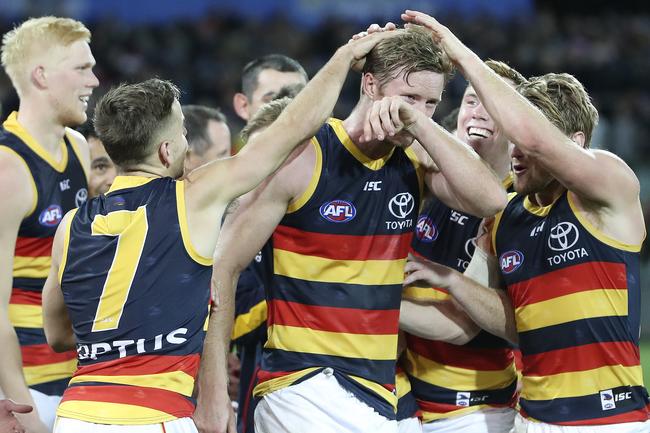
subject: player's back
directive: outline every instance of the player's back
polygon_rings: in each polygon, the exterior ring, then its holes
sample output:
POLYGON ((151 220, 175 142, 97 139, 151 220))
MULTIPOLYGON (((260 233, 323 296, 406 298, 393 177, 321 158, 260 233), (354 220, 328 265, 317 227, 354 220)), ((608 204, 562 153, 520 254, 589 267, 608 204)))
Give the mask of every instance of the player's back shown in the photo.
POLYGON ((57 415, 97 423, 124 424, 146 424, 167 421, 192 415, 194 408, 192 395, 207 323, 211 259, 199 256, 190 244, 186 220, 183 183, 169 178, 148 178, 127 176, 116 178, 109 192, 81 207, 70 221, 69 231, 66 235, 60 275, 62 291, 76 335, 79 366, 64 396, 57 415))

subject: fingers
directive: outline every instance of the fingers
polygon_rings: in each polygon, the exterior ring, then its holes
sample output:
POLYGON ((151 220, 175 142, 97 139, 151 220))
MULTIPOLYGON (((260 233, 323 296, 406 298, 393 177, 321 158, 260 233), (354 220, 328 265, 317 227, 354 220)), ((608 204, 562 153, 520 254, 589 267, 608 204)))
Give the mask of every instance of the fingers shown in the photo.
POLYGON ((4 408, 12 412, 19 413, 28 413, 32 411, 33 410, 32 406, 25 404, 18 404, 14 402, 11 400, 7 400, 7 402, 4 408))

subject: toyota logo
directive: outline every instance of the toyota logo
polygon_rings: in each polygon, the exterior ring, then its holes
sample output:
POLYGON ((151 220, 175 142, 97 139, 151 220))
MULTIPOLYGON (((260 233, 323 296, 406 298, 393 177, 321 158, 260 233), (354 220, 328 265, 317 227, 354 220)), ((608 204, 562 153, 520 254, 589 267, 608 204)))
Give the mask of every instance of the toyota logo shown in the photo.
POLYGON ((551 228, 548 240, 548 246, 551 250, 558 251, 564 251, 574 246, 577 242, 579 238, 579 233, 577 228, 573 223, 567 222, 561 222, 551 228))
POLYGON ((465 244, 465 252, 467 256, 471 259, 476 248, 477 244, 477 238, 475 237, 471 237, 473 238, 468 239, 465 244))
POLYGON ((87 199, 88 193, 86 189, 87 188, 81 188, 76 192, 75 197, 75 203, 76 207, 79 207, 85 203, 87 199))
POLYGON ((407 217, 414 209, 414 198, 409 192, 406 192, 395 195, 390 201, 389 204, 389 210, 394 217, 403 219, 407 217))

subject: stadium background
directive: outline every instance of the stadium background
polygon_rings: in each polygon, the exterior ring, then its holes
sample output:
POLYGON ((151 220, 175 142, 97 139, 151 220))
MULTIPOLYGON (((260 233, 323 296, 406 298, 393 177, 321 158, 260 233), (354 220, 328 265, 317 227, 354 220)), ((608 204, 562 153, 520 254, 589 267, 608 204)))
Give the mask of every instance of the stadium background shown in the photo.
MULTIPOLYGON (((641 194, 646 221, 650 222, 650 26, 650 3, 646 1, 561 0, 353 0, 37 0, 1 0, 0 5, 0 34, 29 17, 47 15, 70 16, 84 21, 93 33, 91 46, 97 62, 95 70, 101 84, 94 93, 90 111, 99 96, 115 83, 140 81, 154 76, 172 80, 183 90, 182 103, 198 103, 222 108, 235 137, 242 124, 232 110, 232 95, 239 90, 240 70, 251 59, 272 52, 283 53, 300 61, 311 77, 337 48, 351 36, 373 22, 382 23, 389 20, 399 23, 399 13, 406 8, 421 10, 436 16, 482 57, 504 60, 527 76, 552 72, 571 72, 584 83, 600 113, 600 121, 591 146, 609 149, 625 159, 635 170, 641 182, 641 194)), ((642 357, 645 369, 646 385, 650 383, 650 294, 647 289, 650 282, 650 249, 646 246, 642 252, 642 357)), ((458 104, 466 83, 458 75, 450 83, 434 118, 439 120, 458 104)), ((340 118, 351 110, 358 91, 358 78, 351 73, 334 114, 340 118)), ((17 98, 4 72, 0 76, 0 102, 4 116, 17 107, 17 98)))

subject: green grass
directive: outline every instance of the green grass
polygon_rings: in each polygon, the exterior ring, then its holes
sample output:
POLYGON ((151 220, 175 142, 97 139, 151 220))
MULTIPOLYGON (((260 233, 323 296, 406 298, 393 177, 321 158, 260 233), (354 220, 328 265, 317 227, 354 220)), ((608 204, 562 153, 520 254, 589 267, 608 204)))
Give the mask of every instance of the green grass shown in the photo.
POLYGON ((647 388, 650 384, 650 340, 641 340, 640 346, 641 362, 643 370, 644 379, 644 383, 647 388))

